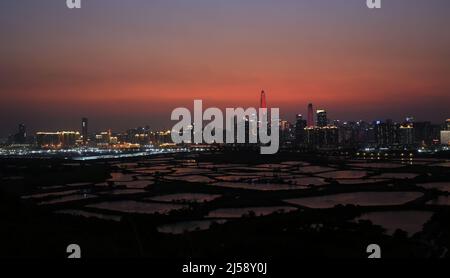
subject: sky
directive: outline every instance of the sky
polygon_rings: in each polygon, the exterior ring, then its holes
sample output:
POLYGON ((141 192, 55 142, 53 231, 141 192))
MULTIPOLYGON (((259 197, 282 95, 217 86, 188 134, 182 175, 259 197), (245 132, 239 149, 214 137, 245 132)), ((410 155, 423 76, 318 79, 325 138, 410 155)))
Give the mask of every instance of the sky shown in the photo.
POLYGON ((0 137, 16 132, 18 123, 25 123, 29 131, 80 129, 82 117, 89 117, 91 131, 111 129, 118 131, 133 127, 148 125, 156 129, 169 128, 175 123, 170 121, 170 113, 177 107, 193 108, 193 99, 202 99, 205 107, 257 107, 261 89, 266 90, 268 107, 279 107, 282 118, 293 120, 297 113, 305 114, 310 101, 316 108, 327 109, 330 118, 342 120, 375 120, 391 118, 399 121, 407 116, 439 123, 450 117, 450 15, 450 0, 382 0, 382 9, 367 9, 365 0, 89 0, 82 0, 82 9, 68 9, 64 0, 1 0, 0 5, 0 137))

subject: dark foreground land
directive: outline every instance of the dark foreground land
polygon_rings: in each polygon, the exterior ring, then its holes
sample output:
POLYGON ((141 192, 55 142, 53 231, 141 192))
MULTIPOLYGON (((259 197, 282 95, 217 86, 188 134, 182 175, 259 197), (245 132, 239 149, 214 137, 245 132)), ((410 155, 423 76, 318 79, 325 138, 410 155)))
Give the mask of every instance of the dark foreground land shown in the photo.
POLYGON ((287 153, 269 157, 252 154, 232 153, 218 154, 203 153, 199 154, 176 154, 118 161, 73 162, 65 160, 7 159, 0 162, 0 257, 67 257, 66 247, 73 242, 81 246, 83 257, 220 258, 226 257, 267 258, 367 258, 366 247, 373 243, 380 245, 384 258, 448 258, 450 246, 450 170, 448 160, 442 159, 404 156, 390 159, 360 159, 287 153))

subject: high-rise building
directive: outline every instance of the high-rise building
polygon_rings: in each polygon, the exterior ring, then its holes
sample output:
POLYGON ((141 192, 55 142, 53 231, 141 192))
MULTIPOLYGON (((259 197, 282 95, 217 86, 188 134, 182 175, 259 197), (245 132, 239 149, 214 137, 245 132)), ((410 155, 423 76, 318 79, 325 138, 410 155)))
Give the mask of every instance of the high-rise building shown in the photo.
POLYGON ((428 145, 432 144, 433 137, 432 130, 432 126, 431 122, 415 122, 411 125, 413 125, 414 131, 414 143, 418 144, 419 145, 428 145))
POLYGON ((307 125, 306 119, 305 121, 300 113, 296 116, 295 131, 295 140, 298 146, 304 143, 305 141, 305 129, 307 125))
POLYGON ((60 137, 58 132, 37 132, 36 135, 36 141, 38 146, 42 148, 53 148, 60 147, 61 145, 60 137))
POLYGON ((397 138, 396 137, 395 126, 392 120, 386 120, 386 122, 382 122, 378 121, 375 124, 375 137, 377 145, 381 147, 387 147, 395 144, 397 138))
POLYGON ((361 143, 369 143, 374 141, 371 133, 373 133, 373 128, 369 123, 362 121, 358 121, 354 127, 355 129, 355 136, 356 142, 361 143))
POLYGON ((77 141, 80 136, 79 132, 73 131, 61 131, 57 132, 36 132, 36 141, 38 146, 42 148, 49 148, 53 149, 57 148, 67 148, 74 147, 77 141))
POLYGON ((431 137, 431 144, 439 144, 440 142, 440 131, 442 130, 442 126, 441 125, 433 124, 431 126, 430 139, 431 137))
POLYGON ((414 142, 414 128, 413 124, 409 122, 406 123, 401 125, 400 126, 398 130, 399 143, 402 145, 412 145, 414 142))
POLYGON ((317 110, 317 126, 322 127, 324 127, 328 125, 327 113, 326 111, 322 109, 323 110, 317 110))
POLYGON ((343 122, 343 123, 339 125, 339 144, 345 146, 352 146, 359 142, 360 138, 359 139, 360 134, 358 134, 359 130, 357 123, 353 122, 343 122))
POLYGON ((440 131, 440 142, 443 146, 444 145, 450 146, 450 119, 447 119, 443 129, 445 129, 440 131))
POLYGON ((335 126, 328 126, 326 127, 307 127, 305 130, 305 141, 308 146, 314 148, 331 148, 336 147, 339 143, 339 129, 335 126))
POLYGON ((59 132, 59 136, 61 144, 63 148, 68 148, 76 146, 76 143, 80 136, 80 133, 75 131, 62 131, 64 132, 59 132))
POLYGON ((19 124, 18 131, 18 133, 14 135, 14 143, 19 144, 24 144, 26 143, 26 139, 27 135, 26 132, 26 128, 24 124, 19 124))
POLYGON ((328 126, 326 127, 318 129, 320 130, 319 142, 322 146, 326 146, 330 147, 333 146, 337 146, 339 142, 339 131, 338 127, 334 126, 328 126))
POLYGON ((442 130, 440 133, 440 141, 442 145, 445 145, 450 146, 450 130, 442 130))
POLYGON ((293 128, 291 123, 285 120, 280 120, 279 123, 280 141, 280 142, 284 143, 288 142, 292 142, 293 136, 293 128))
POLYGON ((88 119, 86 118, 82 118, 82 131, 83 143, 86 144, 87 144, 88 140, 88 119))
POLYGON ((108 131, 101 132, 101 133, 96 135, 96 142, 98 147, 105 147, 109 146, 111 140, 111 134, 110 130, 108 131))
MULTIPOLYGON (((264 90, 261 91, 260 100, 260 108, 267 109, 268 107, 267 108, 266 94, 264 90)), ((269 135, 271 131, 271 125, 274 124, 270 122, 270 113, 268 110, 267 113, 264 113, 263 117, 267 117, 268 122, 267 123, 267 131, 269 135)), ((262 119, 261 118, 258 120, 256 133, 258 138, 257 137, 257 142, 260 142, 259 134, 259 130, 261 127, 262 123, 262 119)), ((237 142, 236 140, 235 142, 237 142)))
POLYGON ((260 108, 267 108, 266 97, 265 91, 263 91, 265 90, 261 91, 260 102, 260 108))
POLYGON ((311 102, 308 106, 308 112, 307 123, 307 127, 314 127, 314 120, 313 105, 311 102))

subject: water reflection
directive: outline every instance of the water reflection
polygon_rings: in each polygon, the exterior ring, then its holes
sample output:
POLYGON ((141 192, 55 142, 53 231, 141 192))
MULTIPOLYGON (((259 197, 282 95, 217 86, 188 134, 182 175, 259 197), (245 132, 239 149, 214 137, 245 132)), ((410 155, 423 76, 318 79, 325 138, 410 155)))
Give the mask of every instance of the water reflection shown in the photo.
POLYGON ((70 195, 59 198, 54 199, 47 201, 40 202, 37 204, 42 205, 58 204, 67 202, 84 200, 89 199, 95 198, 98 196, 91 194, 73 194, 75 195, 70 195))
POLYGON ((129 213, 152 214, 158 213, 161 214, 166 214, 174 210, 179 210, 187 207, 184 206, 173 204, 148 203, 129 200, 125 200, 123 201, 105 202, 89 205, 87 207, 107 210, 114 211, 129 213))
POLYGON ((372 177, 374 178, 389 179, 413 179, 418 176, 418 174, 412 173, 383 173, 383 174, 376 176, 372 177))
POLYGON ((269 215, 276 212, 287 212, 297 210, 297 209, 293 207, 283 206, 278 206, 274 207, 258 207, 236 208, 226 208, 214 210, 209 213, 207 217, 212 218, 239 218, 247 215, 262 216, 269 215))
POLYGON ((347 170, 345 171, 338 171, 330 172, 319 174, 317 176, 325 178, 342 179, 359 179, 365 177, 366 177, 367 173, 366 171, 357 171, 347 170))
POLYGON ((215 186, 231 188, 238 189, 246 189, 250 190, 267 191, 288 190, 297 190, 306 189, 306 187, 296 186, 298 185, 282 184, 270 184, 259 183, 261 184, 255 183, 246 183, 226 182, 220 182, 212 184, 215 186))
POLYGON ((434 183, 430 183, 418 184, 418 186, 428 189, 436 189, 440 191, 449 192, 450 192, 450 182, 436 182, 434 183))
POLYGON ((61 214, 66 214, 76 216, 81 216, 87 218, 95 218, 103 220, 109 220, 113 221, 120 222, 122 217, 121 216, 113 215, 108 215, 104 214, 96 213, 80 210, 60 210, 55 212, 61 214))
POLYGON ((158 232, 162 233, 175 234, 182 234, 188 232, 207 230, 214 224, 223 224, 227 221, 223 219, 218 219, 220 220, 207 220, 191 221, 179 222, 177 223, 160 226, 157 228, 158 232))
POLYGON ((210 202, 222 196, 220 195, 205 194, 197 193, 182 193, 178 194, 171 194, 169 195, 155 196, 147 199, 150 200, 155 201, 176 202, 210 202))
POLYGON ((450 204, 450 196, 439 196, 439 197, 433 200, 427 202, 428 205, 432 205, 449 206, 450 204))
POLYGON ((346 193, 323 196, 309 197, 285 200, 286 203, 291 204, 320 209, 331 208, 339 204, 344 205, 374 206, 383 206, 400 205, 414 200, 424 195, 423 193, 417 192, 358 192, 356 193, 346 193))

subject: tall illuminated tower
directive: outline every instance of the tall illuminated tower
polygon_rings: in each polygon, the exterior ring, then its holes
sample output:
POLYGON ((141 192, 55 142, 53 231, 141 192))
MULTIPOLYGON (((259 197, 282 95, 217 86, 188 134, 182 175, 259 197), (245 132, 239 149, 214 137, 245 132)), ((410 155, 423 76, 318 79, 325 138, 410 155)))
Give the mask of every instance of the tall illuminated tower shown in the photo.
MULTIPOLYGON (((263 121, 261 120, 267 121, 266 124, 267 129, 270 133, 270 127, 271 123, 267 120, 269 119, 268 111, 264 111, 262 117, 263 118, 259 118, 257 126, 257 130, 255 131, 257 134, 258 138, 258 142, 260 142, 259 135, 259 129, 261 128, 263 121)), ((267 109, 266 95, 264 90, 261 91, 260 100, 260 108, 267 109)))
POLYGON ((260 106, 260 108, 267 108, 266 97, 264 89, 262 92, 261 90, 260 106))
POLYGON ((88 141, 88 119, 86 118, 82 118, 82 132, 83 142, 85 145, 88 141))
POLYGON ((308 106, 308 110, 307 125, 309 127, 314 127, 314 119, 313 106, 311 102, 308 106))

